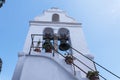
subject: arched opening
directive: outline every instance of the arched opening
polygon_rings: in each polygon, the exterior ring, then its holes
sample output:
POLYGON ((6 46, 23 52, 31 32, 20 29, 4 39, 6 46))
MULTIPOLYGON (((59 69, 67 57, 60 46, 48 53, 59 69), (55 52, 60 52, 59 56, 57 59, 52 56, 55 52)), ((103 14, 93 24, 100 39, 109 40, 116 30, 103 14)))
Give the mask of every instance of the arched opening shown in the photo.
POLYGON ((65 28, 60 28, 58 32, 59 38, 67 37, 66 38, 67 40, 69 37, 69 30, 65 28))
POLYGON ((68 29, 64 28, 60 28, 58 32, 58 34, 59 38, 58 36, 59 44, 59 50, 64 51, 69 51, 69 53, 71 53, 70 48, 71 45, 70 40, 70 34, 68 29))
POLYGON ((54 33, 53 29, 48 27, 49 28, 45 28, 43 31, 43 39, 48 38, 52 39, 54 34, 54 33))
POLYGON ((57 14, 53 14, 52 17, 52 21, 55 22, 59 22, 59 15, 57 14))
POLYGON ((54 32, 52 28, 45 28, 43 31, 43 36, 44 44, 43 42, 42 47, 45 51, 45 52, 50 53, 52 53, 53 40, 54 36, 54 32))

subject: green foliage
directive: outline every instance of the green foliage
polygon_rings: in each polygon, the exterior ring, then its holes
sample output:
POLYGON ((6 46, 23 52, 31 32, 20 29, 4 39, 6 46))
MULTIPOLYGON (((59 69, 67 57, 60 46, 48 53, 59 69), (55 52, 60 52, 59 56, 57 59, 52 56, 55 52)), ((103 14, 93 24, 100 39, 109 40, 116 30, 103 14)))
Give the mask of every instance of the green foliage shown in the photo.
POLYGON ((65 62, 68 64, 72 64, 73 62, 73 57, 71 55, 67 55, 65 58, 65 62))
POLYGON ((0 0, 0 9, 3 5, 4 2, 5 4, 5 0, 0 0))
POLYGON ((88 78, 91 80, 92 77, 98 77, 99 73, 98 71, 88 71, 87 75, 87 79, 88 78))
POLYGON ((0 71, 1 73, 2 65, 2 59, 0 57, 0 71))
POLYGON ((40 45, 41 41, 40 40, 36 43, 39 45, 40 45))

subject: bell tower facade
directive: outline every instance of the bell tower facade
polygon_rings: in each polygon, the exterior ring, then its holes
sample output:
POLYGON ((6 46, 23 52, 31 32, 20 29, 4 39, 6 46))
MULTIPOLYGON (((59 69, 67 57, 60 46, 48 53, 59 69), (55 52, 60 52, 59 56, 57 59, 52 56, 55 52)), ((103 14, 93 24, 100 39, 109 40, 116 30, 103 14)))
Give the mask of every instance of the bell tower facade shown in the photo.
POLYGON ((24 51, 18 54, 19 58, 12 80, 19 80, 17 79, 24 80, 32 80, 32 74, 35 73, 34 71, 41 75, 34 75, 34 77, 39 77, 34 79, 36 80, 60 80, 83 80, 81 79, 87 80, 86 75, 87 72, 92 70, 96 70, 94 63, 91 61, 89 61, 94 59, 94 58, 90 53, 87 47, 82 29, 81 23, 79 23, 74 19, 68 16, 65 11, 61 10, 57 8, 52 8, 43 12, 43 14, 34 18, 34 20, 30 21, 29 24, 30 25, 28 34, 27 35, 23 50, 24 51), (30 66, 30 62, 35 66, 30 70, 35 69, 32 71, 30 73, 28 67, 30 66), (47 69, 49 74, 49 78, 44 77, 45 73, 47 69), (54 64, 51 60, 47 60, 46 57, 51 59, 55 61, 54 64), (51 69, 56 69, 52 73, 51 69), (53 79, 52 76, 55 75, 57 76, 53 79), (48 65, 51 68, 49 71, 48 65), (40 58, 36 61, 34 61, 38 58, 40 58), (89 66, 89 68, 85 66, 85 65, 89 66), (25 72, 28 70, 29 73, 25 72), (44 62, 46 63, 42 63, 42 61, 44 62), (72 78, 70 77, 72 74, 72 78), (57 72, 58 74, 58 75, 56 74, 57 72), (28 60, 25 59, 27 58, 28 60), (48 68, 46 69, 43 68, 48 68), (37 69, 38 67, 38 71, 37 69))
MULTIPOLYGON (((69 39, 69 41, 70 45, 79 51, 80 51, 85 54, 89 54, 89 51, 86 44, 82 29, 81 23, 79 23, 72 18, 68 16, 67 16, 65 12, 57 8, 51 8, 53 9, 49 9, 45 11, 44 12, 42 15, 35 17, 35 19, 34 20, 29 22, 30 23, 30 27, 26 40, 24 47, 23 52, 28 53, 30 49, 29 50, 31 43, 31 34, 42 34, 44 35, 46 33, 53 35, 56 34, 59 38, 61 34, 62 35, 66 35, 69 39)), ((42 37, 41 35, 41 42, 43 38, 42 37)))

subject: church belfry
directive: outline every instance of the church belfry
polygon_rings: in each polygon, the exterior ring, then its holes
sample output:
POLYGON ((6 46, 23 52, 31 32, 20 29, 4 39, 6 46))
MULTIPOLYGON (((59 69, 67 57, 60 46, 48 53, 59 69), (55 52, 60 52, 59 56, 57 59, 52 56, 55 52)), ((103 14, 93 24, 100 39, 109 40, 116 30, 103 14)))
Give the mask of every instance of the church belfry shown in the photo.
POLYGON ((74 19, 68 16, 65 11, 62 10, 57 8, 52 8, 43 12, 43 14, 36 17, 31 21, 29 22, 30 26, 29 29, 24 46, 23 51, 18 54, 19 59, 18 60, 14 74, 12 80, 88 80, 87 76, 86 78, 88 72, 91 71, 96 71, 97 73, 95 66, 93 62, 86 59, 86 57, 90 59, 91 60, 95 59, 94 58, 90 53, 87 47, 82 29, 81 23, 79 23, 74 19), (83 54, 82 55, 78 54, 79 52, 83 54), (81 62, 82 60, 82 64, 81 62))

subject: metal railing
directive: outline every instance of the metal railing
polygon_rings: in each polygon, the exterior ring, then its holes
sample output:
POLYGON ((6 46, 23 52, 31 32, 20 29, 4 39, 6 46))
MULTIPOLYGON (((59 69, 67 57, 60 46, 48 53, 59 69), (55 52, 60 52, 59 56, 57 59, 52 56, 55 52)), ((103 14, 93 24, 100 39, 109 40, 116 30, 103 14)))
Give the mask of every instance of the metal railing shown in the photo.
MULTIPOLYGON (((96 62, 89 58, 79 51, 74 48, 71 47, 71 49, 72 49, 87 59, 91 61, 95 64, 101 68, 114 76, 119 79, 120 79, 120 77, 114 73, 102 66, 96 62)), ((107 79, 99 74, 99 76, 105 80, 107 80, 107 79)), ((93 71, 93 70, 89 68, 89 69, 93 71)), ((84 65, 87 67, 89 66, 84 65)), ((80 61, 79 61, 79 62, 83 63, 80 61)), ((78 60, 78 59, 77 58, 77 60, 78 60)))
MULTIPOLYGON (((98 66, 104 70, 111 74, 117 78, 120 79, 120 77, 109 70, 99 64, 86 56, 84 54, 72 47, 70 47, 71 49, 75 51, 79 54, 82 55, 82 56, 90 61, 94 62, 92 63, 98 66)), ((39 41, 34 41, 35 36, 44 36, 41 34, 31 34, 31 44, 30 48, 29 55, 31 54, 32 48, 36 48, 34 45, 34 43, 37 43, 39 41)), ((73 57, 74 58, 80 63, 87 67, 89 70, 94 71, 96 70, 94 70, 84 63, 84 62, 72 55, 73 57)), ((80 70, 87 75, 88 72, 84 72, 86 71, 84 70, 77 65, 73 62, 72 65, 73 65, 79 69, 80 70)), ((53 51, 54 49, 53 53, 55 51, 64 58, 65 58, 65 55, 64 55, 56 50, 55 49, 53 45, 53 51)), ((105 80, 108 80, 99 73, 98 75, 100 75, 98 76, 105 80)), ((39 46, 38 48, 43 48, 39 46)), ((67 50, 66 53, 68 53, 67 50)), ((53 41, 54 41, 54 40, 53 39, 53 41)), ((42 42, 41 41, 41 43, 42 43, 42 42)), ((54 53, 53 54, 54 56, 54 53)))

